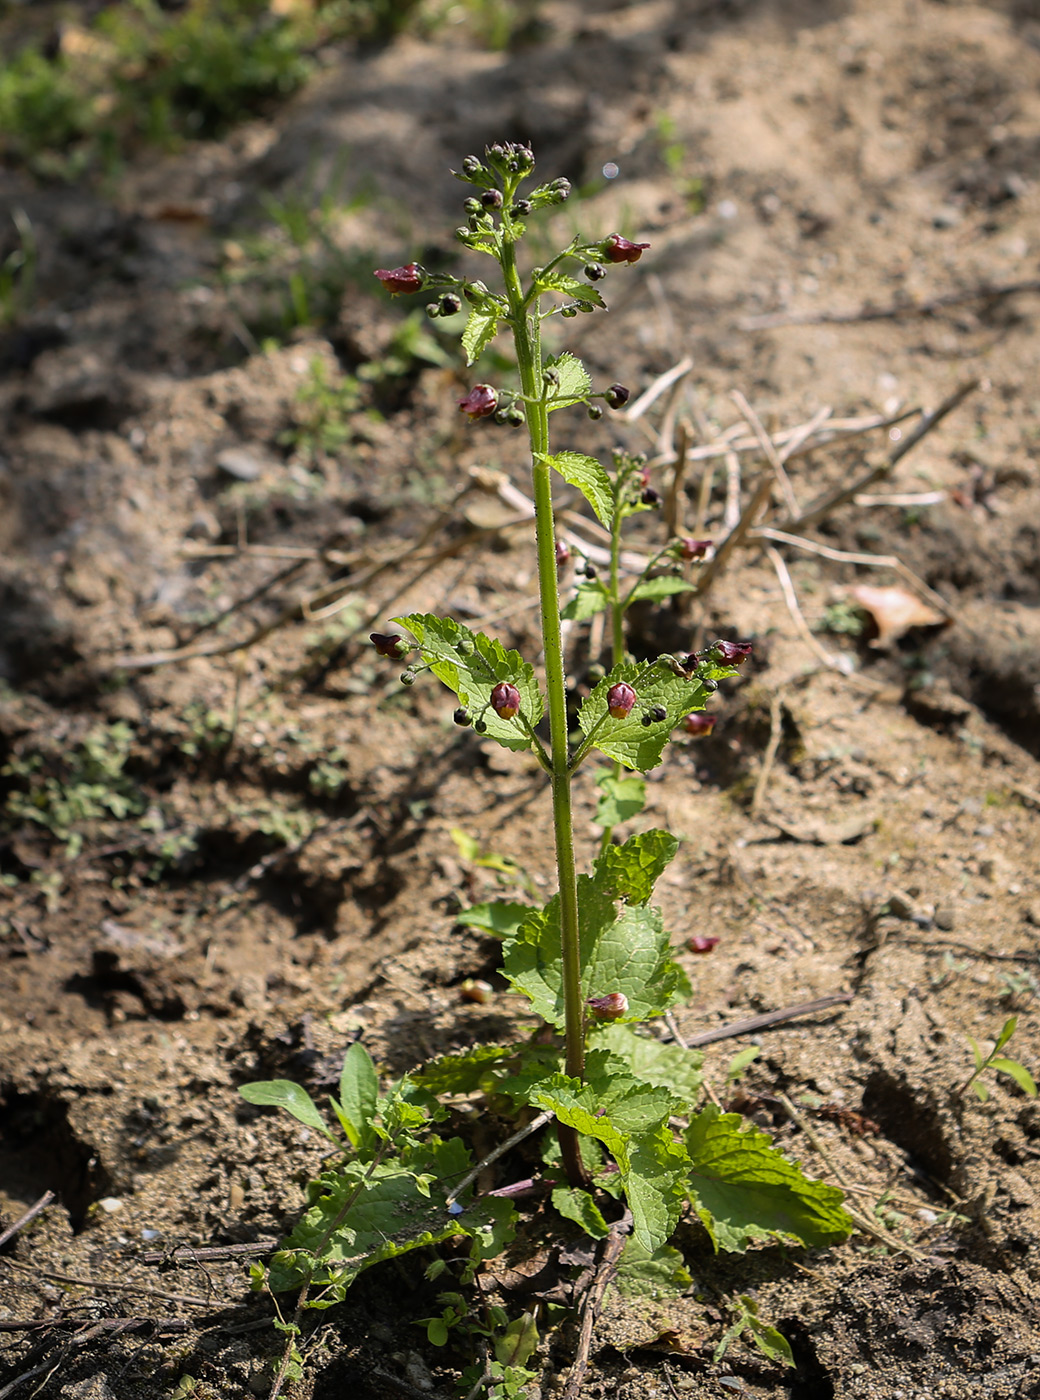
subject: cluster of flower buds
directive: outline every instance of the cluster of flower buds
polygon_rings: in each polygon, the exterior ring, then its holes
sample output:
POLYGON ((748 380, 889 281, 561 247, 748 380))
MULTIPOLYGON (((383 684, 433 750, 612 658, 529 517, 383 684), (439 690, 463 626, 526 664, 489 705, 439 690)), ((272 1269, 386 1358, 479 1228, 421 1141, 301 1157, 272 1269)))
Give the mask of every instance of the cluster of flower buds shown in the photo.
POLYGON ((562 176, 546 184, 538 187, 526 197, 526 201, 530 206, 531 212, 565 203, 570 196, 572 189, 571 182, 562 176))
POLYGON ((516 717, 520 710, 521 698, 516 686, 507 682, 500 682, 491 690, 490 701, 491 707, 502 720, 510 720, 516 717))
POLYGON ((617 1021, 628 1013, 629 1007, 628 1000, 624 993, 614 992, 598 996, 589 997, 586 1003, 590 1009, 594 1018, 600 1021, 607 1022, 617 1021))
POLYGON ((488 163, 502 175, 527 175, 533 170, 535 162, 532 150, 526 143, 508 142, 492 144, 485 149, 485 155, 488 163))
POLYGON ((378 655, 393 660, 403 659, 411 649, 410 645, 398 634, 387 634, 371 633, 370 639, 378 655))
POLYGON ((641 722, 643 726, 648 728, 657 722, 657 724, 665 722, 667 718, 667 710, 665 706, 658 704, 646 711, 641 718, 641 722))
POLYGON ((375 270, 374 274, 386 291, 393 295, 409 294, 421 291, 427 280, 427 274, 420 264, 413 262, 396 268, 375 270))
POLYGON ((635 690, 628 684, 624 682, 619 682, 609 688, 607 695, 608 714, 615 719, 624 719, 628 717, 636 703, 637 697, 635 690))
POLYGON ((431 319, 456 315, 462 308, 462 300, 456 293, 448 292, 442 295, 437 302, 426 304, 426 314, 431 319))

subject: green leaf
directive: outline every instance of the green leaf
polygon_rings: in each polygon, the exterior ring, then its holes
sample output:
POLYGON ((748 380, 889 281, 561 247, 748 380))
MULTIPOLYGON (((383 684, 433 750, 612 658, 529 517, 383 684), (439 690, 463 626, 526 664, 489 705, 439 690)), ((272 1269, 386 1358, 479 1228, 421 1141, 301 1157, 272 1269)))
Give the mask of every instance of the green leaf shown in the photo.
POLYGON ((531 666, 514 650, 507 651, 498 640, 470 630, 450 619, 428 614, 412 614, 392 620, 410 631, 420 646, 425 661, 436 676, 458 696, 461 704, 470 710, 472 717, 485 723, 487 736, 513 750, 529 750, 532 741, 519 716, 509 720, 502 720, 490 706, 491 690, 500 682, 509 682, 517 687, 521 698, 521 714, 532 729, 537 725, 543 715, 543 699, 531 666))
POLYGON ((479 928, 498 937, 509 937, 515 935, 521 923, 531 913, 531 906, 516 901, 493 901, 480 903, 460 911, 455 917, 455 922, 461 925, 479 928))
POLYGON ((981 1079, 974 1079, 971 1086, 980 1102, 987 1102, 991 1096, 988 1088, 981 1079))
POLYGON ((341 1121, 354 1150, 371 1147, 376 1137, 371 1127, 378 1105, 378 1079, 372 1059, 359 1040, 349 1047, 344 1059, 339 1085, 341 1121))
POLYGON ((595 778, 601 792, 593 820, 604 829, 612 829, 638 815, 645 807, 646 787, 644 779, 638 776, 618 777, 610 769, 602 769, 595 778))
POLYGON ((594 1239, 604 1239, 609 1232, 610 1228, 590 1193, 580 1188, 558 1187, 552 1191, 552 1204, 559 1214, 575 1223, 594 1239))
POLYGON ((549 411, 559 407, 567 406, 583 400, 590 391, 592 386, 591 378, 582 361, 567 350, 556 357, 547 357, 543 364, 545 369, 554 369, 558 377, 558 383, 552 387, 548 405, 549 411))
POLYGON ((578 584, 575 595, 564 608, 561 615, 564 620, 585 621, 602 611, 608 606, 610 600, 608 590, 601 580, 597 579, 591 582, 582 582, 578 584))
POLYGON ((447 1324, 443 1318, 431 1318, 427 1324, 427 1338, 431 1345, 438 1347, 446 1346, 449 1336, 449 1330, 447 1324))
POLYGON ((703 1057, 698 1051, 664 1043, 638 1033, 629 1025, 615 1023, 594 1029, 589 1036, 590 1047, 606 1049, 623 1062, 633 1077, 654 1087, 666 1089, 688 1105, 694 1101, 704 1083, 701 1068, 703 1057))
POLYGON ((1018 1016, 1012 1016, 1006 1020, 995 1044, 993 1053, 998 1054, 1008 1042, 1015 1032, 1018 1022, 1018 1016))
POLYGON ((636 584, 627 601, 628 605, 641 601, 657 602, 667 597, 693 590, 693 585, 678 576, 669 574, 642 580, 636 584))
POLYGON ((662 1299, 679 1296, 691 1284, 692 1278, 685 1266, 682 1254, 676 1249, 666 1244, 659 1245, 652 1251, 648 1251, 631 1235, 626 1242, 620 1258, 616 1282, 619 1292, 624 1296, 640 1296, 655 1299, 662 1299))
POLYGON ((516 1102, 527 1103, 527 1093, 530 1086, 558 1067, 561 1054, 555 1047, 522 1043, 504 1046, 476 1046, 460 1054, 446 1056, 431 1062, 410 1077, 419 1088, 436 1097, 502 1093, 510 1096, 516 1102))
POLYGON ((534 1312, 526 1311, 520 1317, 510 1322, 501 1336, 495 1339, 494 1346, 497 1361, 502 1365, 522 1367, 537 1349, 540 1340, 534 1312))
POLYGON ((604 526, 610 527, 614 506, 612 486, 606 470, 596 458, 578 452, 566 451, 551 455, 537 454, 537 460, 557 471, 567 482, 578 489, 585 497, 604 526))
POLYGON ((768 1134, 752 1128, 742 1131, 742 1120, 738 1114, 724 1114, 710 1104, 692 1121, 684 1136, 691 1163, 690 1198, 718 1249, 741 1253, 751 1240, 792 1238, 809 1247, 831 1244, 848 1237, 853 1223, 841 1205, 842 1191, 806 1177, 798 1166, 784 1158, 773 1146, 768 1134))
POLYGON ((238 1093, 248 1102, 255 1105, 282 1108, 307 1126, 316 1130, 331 1141, 336 1140, 307 1091, 293 1081, 284 1080, 262 1081, 240 1086, 238 1093))
MULTIPOLYGON (((651 831, 633 836, 622 846, 610 848, 595 864, 593 874, 578 877, 582 998, 614 992, 624 993, 630 1006, 625 1020, 640 1021, 662 1013, 691 990, 684 972, 671 958, 669 936, 664 930, 660 912, 642 902, 649 898, 657 875, 674 853, 678 843, 667 832, 651 831)), ((542 910, 534 910, 504 947, 503 971, 512 984, 531 999, 535 1013, 562 1028, 564 1024, 559 898, 557 894, 542 910)))
POLYGON ((1035 1098, 1038 1092, 1036 1082, 1028 1070, 1019 1062, 1003 1056, 995 1056, 990 1062, 992 1068, 1011 1077, 1028 1096, 1035 1098))
POLYGON ((467 355, 467 365, 472 366, 493 339, 497 331, 501 311, 496 307, 481 306, 471 309, 460 340, 467 355))
POLYGON ((726 1075, 726 1084, 737 1083, 751 1063, 761 1055, 761 1047, 753 1045, 740 1050, 731 1060, 726 1075))
POLYGON ((602 308, 606 306, 600 291, 587 282, 583 282, 557 269, 553 269, 537 279, 539 288, 558 292, 587 304, 602 308))
POLYGON ((647 772, 659 763, 664 746, 673 730, 687 714, 704 708, 706 694, 700 682, 675 675, 661 664, 650 668, 632 663, 623 663, 612 670, 583 702, 578 714, 580 728, 586 737, 592 736, 592 746, 630 769, 647 772), (619 720, 608 714, 607 697, 612 686, 623 681, 633 686, 638 698, 629 715, 619 720), (664 720, 643 726, 642 717, 658 705, 665 707, 666 715, 664 720))
POLYGON ((967 1038, 972 1050, 977 1071, 981 1071, 985 1065, 986 1061, 977 1042, 969 1035, 967 1038))

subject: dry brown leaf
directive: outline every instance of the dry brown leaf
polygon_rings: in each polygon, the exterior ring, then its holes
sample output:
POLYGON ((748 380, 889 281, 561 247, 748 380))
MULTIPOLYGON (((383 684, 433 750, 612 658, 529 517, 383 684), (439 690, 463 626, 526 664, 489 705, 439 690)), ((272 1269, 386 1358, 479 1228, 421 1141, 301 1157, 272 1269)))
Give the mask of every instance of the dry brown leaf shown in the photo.
POLYGON ((879 635, 870 643, 874 648, 887 649, 912 628, 945 625, 949 619, 909 591, 900 587, 879 588, 863 585, 850 589, 850 596, 866 610, 874 620, 879 635))

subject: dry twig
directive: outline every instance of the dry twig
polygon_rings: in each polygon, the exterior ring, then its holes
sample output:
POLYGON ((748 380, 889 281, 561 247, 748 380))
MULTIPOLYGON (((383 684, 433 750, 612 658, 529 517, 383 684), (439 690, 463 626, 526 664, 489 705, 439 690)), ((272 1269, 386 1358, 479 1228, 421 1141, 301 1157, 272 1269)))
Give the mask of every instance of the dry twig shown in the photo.
POLYGON ((17 1220, 0 1234, 0 1249, 10 1240, 46 1209, 56 1198, 54 1191, 48 1190, 36 1203, 17 1220))
POLYGON ((604 1243, 603 1251, 595 1274, 586 1294, 583 1307, 581 1329, 578 1347, 562 1400, 579 1400, 588 1364, 593 1332, 606 1289, 616 1274, 618 1262, 632 1223, 631 1213, 626 1210, 625 1216, 613 1225, 604 1243))

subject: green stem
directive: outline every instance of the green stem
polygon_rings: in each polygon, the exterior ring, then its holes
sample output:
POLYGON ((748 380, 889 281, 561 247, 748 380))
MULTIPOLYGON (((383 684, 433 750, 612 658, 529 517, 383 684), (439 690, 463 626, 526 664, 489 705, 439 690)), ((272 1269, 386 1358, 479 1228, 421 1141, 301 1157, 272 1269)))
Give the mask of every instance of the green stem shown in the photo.
MULTIPOLYGON (((625 606, 620 597, 620 557, 623 516, 620 497, 623 488, 619 472, 615 484, 615 497, 611 531, 610 580, 609 584, 612 630, 612 669, 622 663, 625 658, 624 616, 625 606)), ((606 827, 602 835, 599 854, 603 856, 612 843, 614 827, 606 827)), ((623 765, 616 761, 614 775, 616 779, 622 777, 623 765)))
MULTIPOLYGON (((541 614, 550 732, 551 789, 559 887, 563 989, 566 1040, 565 1067, 569 1077, 584 1078, 584 1009, 581 990, 579 924, 570 785, 571 781, 565 677, 557 577, 556 546, 550 468, 545 460, 549 451, 548 411, 544 394, 539 320, 536 315, 529 318, 512 242, 507 236, 502 243, 502 264, 523 394, 528 403, 528 425, 531 447, 541 614)), ((582 1163, 577 1131, 558 1123, 558 1135, 569 1182, 573 1186, 587 1185, 588 1175, 582 1163)))

